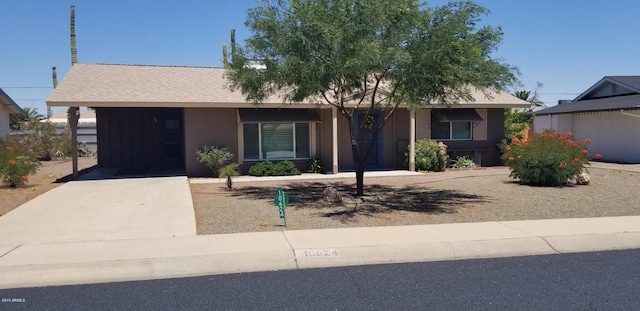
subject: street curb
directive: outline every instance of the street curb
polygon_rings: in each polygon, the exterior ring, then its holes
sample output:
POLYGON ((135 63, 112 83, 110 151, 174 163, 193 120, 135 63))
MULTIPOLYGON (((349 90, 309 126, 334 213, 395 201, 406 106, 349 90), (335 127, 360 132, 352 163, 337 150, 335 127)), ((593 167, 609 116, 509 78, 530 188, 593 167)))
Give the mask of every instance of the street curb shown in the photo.
POLYGON ((0 257, 0 288, 35 287, 174 278, 250 272, 398 263, 508 257, 618 250, 640 248, 640 216, 476 223, 394 227, 348 228, 341 229, 289 231, 132 240, 96 241, 67 243, 23 244, 0 257), (39 258, 34 258, 34 254, 41 254, 39 258))

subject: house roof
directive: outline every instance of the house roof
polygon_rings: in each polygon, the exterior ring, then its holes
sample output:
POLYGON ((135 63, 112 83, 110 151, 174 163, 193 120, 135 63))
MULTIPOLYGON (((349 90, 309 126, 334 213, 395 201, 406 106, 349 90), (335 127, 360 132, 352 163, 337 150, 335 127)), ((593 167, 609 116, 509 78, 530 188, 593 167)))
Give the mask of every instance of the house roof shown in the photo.
POLYGON ((0 88, 0 106, 2 106, 5 110, 9 112, 9 114, 20 115, 24 115, 24 113, 23 109, 16 104, 13 99, 0 88))
POLYGON ((555 114, 572 113, 591 112, 604 111, 625 110, 640 109, 640 94, 635 94, 633 95, 619 96, 595 99, 588 100, 574 101, 562 104, 534 112, 534 115, 542 115, 555 114))
POLYGON ((593 112, 604 111, 640 109, 640 76, 606 76, 592 86, 573 100, 569 102, 561 104, 534 112, 535 115, 593 112), (617 93, 613 91, 613 86, 616 87, 617 93))
POLYGON ((577 96, 573 101, 578 101, 588 99, 593 99, 601 97, 608 97, 614 95, 607 95, 603 96, 598 94, 602 89, 610 85, 615 85, 621 88, 622 92, 620 95, 624 95, 635 94, 640 93, 640 76, 606 76, 589 88, 584 92, 577 96))
MULTIPOLYGON (((254 107, 251 103, 247 103, 240 91, 232 92, 228 87, 223 68, 132 65, 98 64, 75 64, 58 85, 46 101, 49 106, 129 107, 254 107)), ((470 103, 461 103, 461 106, 470 106, 478 108, 530 107, 528 103, 508 94, 490 91, 488 96, 478 89, 474 94, 475 101, 470 103)), ((282 107, 283 100, 273 95, 264 102, 265 107, 282 107)), ((306 104, 295 107, 311 107, 314 105, 306 104)))

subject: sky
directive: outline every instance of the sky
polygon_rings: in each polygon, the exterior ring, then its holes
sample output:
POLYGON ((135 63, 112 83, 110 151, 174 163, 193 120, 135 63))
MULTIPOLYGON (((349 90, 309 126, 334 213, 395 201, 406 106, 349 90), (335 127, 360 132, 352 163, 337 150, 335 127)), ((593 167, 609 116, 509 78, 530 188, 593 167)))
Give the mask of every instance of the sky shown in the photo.
MULTIPOLYGON (((0 7, 3 13, 0 19, 0 87, 21 107, 35 108, 45 116, 47 111, 45 100, 53 90, 51 67, 57 67, 58 82, 62 80, 71 66, 69 30, 70 5, 75 5, 78 63, 95 63, 220 67, 222 63, 222 43, 228 43, 230 30, 235 28, 237 41, 241 44, 250 34, 244 25, 247 9, 257 4, 252 0, 74 0, 0 0, 0 7)), ((640 39, 638 41, 640 1, 634 0, 535 0, 475 0, 489 10, 490 14, 481 18, 484 24, 502 27, 504 34, 502 43, 494 55, 519 68, 521 85, 511 90, 535 90, 538 82, 544 85, 538 89, 540 99, 548 106, 556 105, 559 99, 573 99, 607 75, 640 75, 640 39)), ((429 5, 438 6, 448 1, 434 0, 429 5)))

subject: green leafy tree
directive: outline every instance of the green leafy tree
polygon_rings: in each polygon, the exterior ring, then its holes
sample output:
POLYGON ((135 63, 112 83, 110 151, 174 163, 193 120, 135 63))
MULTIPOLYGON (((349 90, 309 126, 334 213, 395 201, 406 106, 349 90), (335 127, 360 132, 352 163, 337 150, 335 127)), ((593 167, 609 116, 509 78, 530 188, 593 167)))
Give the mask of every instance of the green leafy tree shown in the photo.
POLYGON ((501 41, 502 33, 500 27, 478 26, 480 17, 489 13, 486 9, 469 1, 454 2, 438 7, 431 7, 416 0, 264 0, 248 12, 246 24, 252 33, 243 46, 238 45, 232 40, 230 57, 226 57, 227 76, 232 90, 240 90, 248 101, 259 104, 272 95, 279 95, 285 103, 310 102, 334 106, 346 120, 349 128, 351 149, 356 168, 357 195, 363 195, 363 177, 366 160, 371 152, 373 144, 366 148, 357 145, 356 129, 368 127, 374 141, 400 104, 415 109, 436 102, 449 106, 465 101, 473 101, 472 88, 502 90, 516 82, 517 69, 491 56, 501 41), (383 118, 377 125, 367 121, 371 113, 376 110, 383 112, 383 118), (354 112, 358 109, 366 112, 362 123, 354 125, 354 112))

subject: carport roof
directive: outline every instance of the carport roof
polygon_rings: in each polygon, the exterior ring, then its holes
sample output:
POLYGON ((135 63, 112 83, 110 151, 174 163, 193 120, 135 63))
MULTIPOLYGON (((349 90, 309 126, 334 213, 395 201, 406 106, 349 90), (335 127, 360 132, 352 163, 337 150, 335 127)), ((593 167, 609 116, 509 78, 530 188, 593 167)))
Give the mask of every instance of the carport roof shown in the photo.
MULTIPOLYGON (((99 64, 75 64, 45 102, 50 106, 126 107, 220 107, 247 108, 256 106, 246 102, 245 98, 239 91, 233 92, 228 87, 223 68, 166 66, 99 64)), ((473 95, 476 101, 468 103, 461 103, 460 107, 488 108, 529 107, 528 103, 509 94, 490 91, 488 97, 481 90, 476 90, 473 95)), ((284 101, 275 95, 263 102, 265 107, 281 107, 284 101)), ((292 105, 291 108, 315 107, 311 104, 292 105)))

